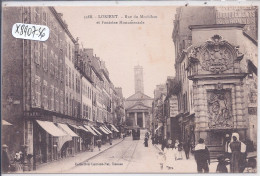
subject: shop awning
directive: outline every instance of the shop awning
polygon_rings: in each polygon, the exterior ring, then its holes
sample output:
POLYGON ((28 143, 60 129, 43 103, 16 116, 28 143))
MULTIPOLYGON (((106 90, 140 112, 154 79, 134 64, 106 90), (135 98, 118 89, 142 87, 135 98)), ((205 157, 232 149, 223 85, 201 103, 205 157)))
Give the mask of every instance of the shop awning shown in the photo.
POLYGON ((84 125, 85 128, 88 128, 86 129, 94 135, 97 136, 97 134, 89 127, 91 126, 84 125))
POLYGON ((106 129, 109 133, 112 133, 105 125, 103 126, 105 130, 106 129))
POLYGON ((2 125, 11 126, 12 124, 4 120, 2 120, 2 125))
POLYGON ((89 132, 85 127, 81 126, 79 126, 79 130, 80 129, 86 132, 89 132))
POLYGON ((78 126, 69 124, 70 126, 76 129, 80 129, 78 126))
POLYGON ((117 128, 112 124, 111 123, 111 127, 112 127, 114 131, 119 132, 117 128))
POLYGON ((102 127, 109 135, 110 133, 103 125, 102 127))
POLYGON ((163 126, 158 126, 155 130, 155 132, 161 127, 163 126))
POLYGON ((110 133, 106 131, 103 127, 99 127, 101 131, 102 131, 106 134, 108 134, 110 133))
POLYGON ((44 121, 36 120, 39 125, 47 132, 53 136, 57 137, 62 136, 66 136, 67 134, 65 133, 60 129, 52 122, 44 121))
POLYGON ((91 126, 91 127, 97 134, 102 135, 94 126, 91 126))
POLYGON ((80 137, 70 129, 66 124, 62 124, 58 123, 58 127, 62 128, 63 130, 71 136, 74 137, 80 137))

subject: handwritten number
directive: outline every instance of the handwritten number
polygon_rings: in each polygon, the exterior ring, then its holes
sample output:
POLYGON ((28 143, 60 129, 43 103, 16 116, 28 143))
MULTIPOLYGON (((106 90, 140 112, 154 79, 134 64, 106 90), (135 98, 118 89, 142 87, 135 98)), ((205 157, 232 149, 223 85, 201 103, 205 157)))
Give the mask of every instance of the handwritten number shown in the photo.
POLYGON ((19 24, 20 23, 16 24, 15 33, 18 33, 18 35, 26 37, 30 37, 29 36, 35 40, 38 40, 35 38, 37 38, 41 39, 45 37, 47 28, 46 28, 43 26, 33 25, 19 24))
POLYGON ((21 28, 20 35, 23 35, 24 25, 22 25, 21 28))
POLYGON ((17 25, 19 24, 16 24, 16 32, 14 32, 19 34, 19 29, 21 25, 22 24, 17 25))

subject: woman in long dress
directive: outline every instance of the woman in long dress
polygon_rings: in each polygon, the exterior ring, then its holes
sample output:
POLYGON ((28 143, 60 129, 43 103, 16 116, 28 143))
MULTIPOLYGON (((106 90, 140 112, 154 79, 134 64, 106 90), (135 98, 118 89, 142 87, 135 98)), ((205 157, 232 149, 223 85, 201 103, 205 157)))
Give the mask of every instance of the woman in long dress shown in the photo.
POLYGON ((175 160, 181 160, 182 158, 182 144, 178 141, 180 140, 176 140, 175 143, 175 160))
POLYGON ((167 164, 165 164, 168 169, 173 169, 175 159, 174 159, 175 157, 174 150, 172 146, 170 145, 168 145, 165 149, 166 163, 167 164))
POLYGON ((245 163, 246 157, 245 153, 246 151, 246 146, 243 142, 239 141, 239 134, 237 133, 233 133, 232 136, 231 141, 229 145, 228 152, 231 153, 230 168, 230 172, 233 173, 242 173, 245 167, 245 163))

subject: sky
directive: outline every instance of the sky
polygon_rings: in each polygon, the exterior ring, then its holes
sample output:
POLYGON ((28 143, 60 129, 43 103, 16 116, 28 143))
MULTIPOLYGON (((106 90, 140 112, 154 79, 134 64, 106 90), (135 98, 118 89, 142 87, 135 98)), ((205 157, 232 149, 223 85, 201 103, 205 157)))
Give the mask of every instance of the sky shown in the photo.
POLYGON ((86 48, 93 48, 96 56, 101 58, 104 61, 109 72, 109 76, 115 87, 122 87, 124 97, 126 98, 134 94, 134 66, 139 65, 143 66, 144 72, 144 93, 153 98, 153 92, 156 86, 156 85, 165 83, 168 76, 175 76, 174 61, 175 55, 174 48, 174 44, 172 40, 173 23, 175 12, 175 6, 161 7, 143 6, 127 7, 123 6, 117 7, 113 6, 105 7, 94 7, 86 6, 84 7, 55 7, 58 12, 63 14, 63 18, 66 22, 70 31, 75 38, 78 37, 80 45, 86 48), (103 24, 102 21, 107 22, 132 21, 137 22, 144 22, 144 24, 103 24), (117 15, 117 18, 99 18, 99 15, 117 15), (140 18, 140 15, 149 16, 158 17, 156 18, 140 18), (92 15, 92 18, 85 18, 87 17, 92 15), (139 18, 133 18, 137 16, 139 18), (101 24, 97 24, 99 21, 101 24))

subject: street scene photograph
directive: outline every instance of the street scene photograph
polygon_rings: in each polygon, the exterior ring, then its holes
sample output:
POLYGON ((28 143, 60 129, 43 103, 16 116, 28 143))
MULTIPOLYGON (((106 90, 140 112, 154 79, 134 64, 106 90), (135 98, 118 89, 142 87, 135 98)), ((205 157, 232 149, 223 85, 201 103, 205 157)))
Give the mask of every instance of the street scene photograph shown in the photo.
POLYGON ((2 17, 1 88, 1 174, 22 174, 54 173, 61 174, 120 173, 127 174, 142 173, 147 174, 174 173, 178 174, 199 173, 257 173, 257 135, 258 123, 257 118, 258 16, 258 6, 249 5, 231 6, 189 6, 172 5, 158 6, 142 5, 138 6, 122 5, 105 6, 91 5, 38 5, 15 5, 15 3, 7 3, 2 6, 2 17))

